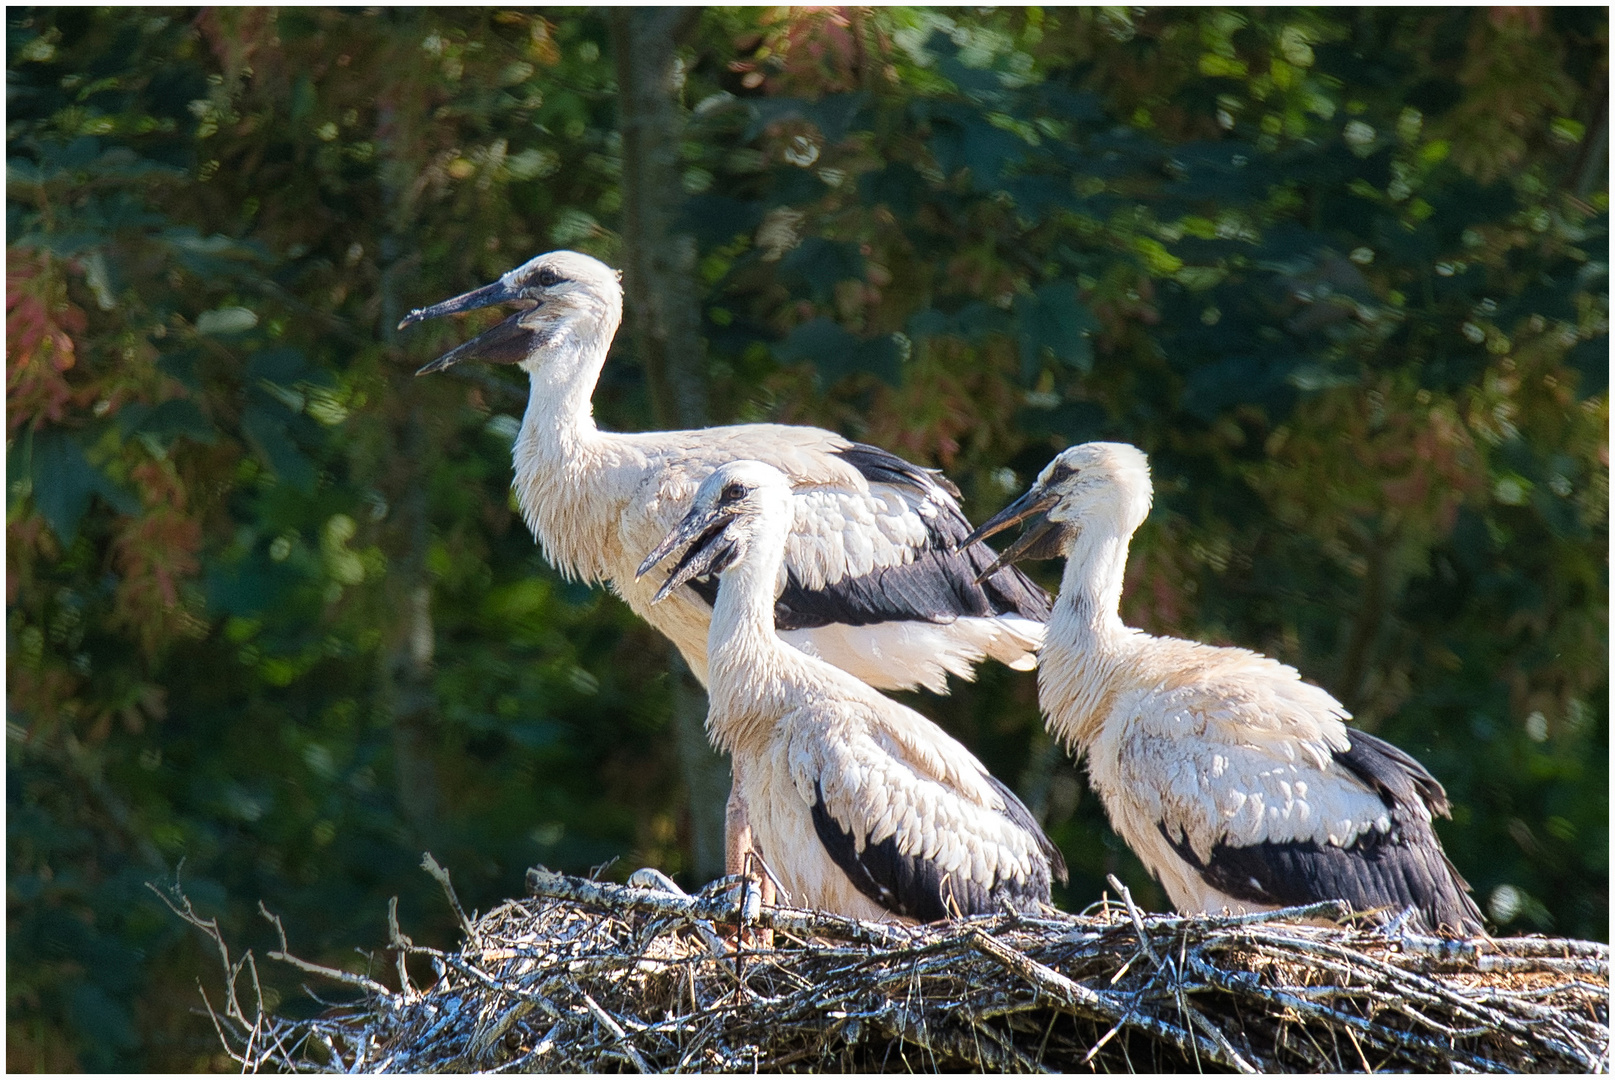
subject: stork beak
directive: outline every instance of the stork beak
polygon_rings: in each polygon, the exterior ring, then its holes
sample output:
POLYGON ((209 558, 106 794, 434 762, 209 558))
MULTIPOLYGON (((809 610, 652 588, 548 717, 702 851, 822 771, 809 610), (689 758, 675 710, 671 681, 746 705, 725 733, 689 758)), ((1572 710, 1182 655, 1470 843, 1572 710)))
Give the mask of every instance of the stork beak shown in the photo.
POLYGON ((524 296, 500 280, 472 291, 431 306, 411 311, 397 326, 401 329, 429 318, 466 312, 501 303, 522 302, 530 306, 419 369, 416 376, 441 371, 465 359, 474 358, 495 363, 519 363, 529 355, 535 342, 536 324, 524 320, 537 308, 531 297, 524 296))
POLYGON ((678 587, 693 578, 723 570, 734 550, 723 534, 735 515, 730 508, 720 506, 704 511, 693 509, 647 556, 636 572, 637 581, 676 550, 688 544, 688 548, 653 598, 652 603, 659 603, 678 587))
POLYGON ((464 360, 473 358, 487 362, 505 364, 520 364, 537 348, 543 338, 533 314, 539 309, 533 308, 512 316, 419 369, 416 376, 438 372, 464 360))
POLYGON ((991 565, 978 574, 976 581, 980 583, 999 570, 1024 558, 1052 557, 1059 552, 1046 550, 1041 542, 1059 534, 1061 523, 1051 520, 1046 513, 1059 503, 1059 495, 1035 486, 1020 498, 979 527, 961 542, 960 547, 964 549, 1020 522, 1035 518, 1016 541, 1003 551, 991 565))
POLYGON ((429 318, 462 313, 501 303, 526 299, 501 279, 487 285, 431 306, 412 310, 398 323, 398 330, 429 318))

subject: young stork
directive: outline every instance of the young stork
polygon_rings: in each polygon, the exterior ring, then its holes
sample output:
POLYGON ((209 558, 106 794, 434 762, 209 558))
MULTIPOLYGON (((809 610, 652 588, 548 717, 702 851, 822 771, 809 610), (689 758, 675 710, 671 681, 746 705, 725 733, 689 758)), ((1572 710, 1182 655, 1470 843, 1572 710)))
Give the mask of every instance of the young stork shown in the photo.
POLYGON ((682 518, 698 485, 717 465, 736 459, 762 459, 785 473, 797 494, 775 623, 788 643, 835 664, 878 688, 946 690, 947 673, 967 678, 985 655, 1022 670, 1033 668, 1049 609, 1049 598, 1017 570, 996 571, 976 581, 995 556, 986 546, 958 544, 970 530, 951 482, 889 453, 818 428, 763 424, 645 433, 604 433, 593 422, 591 398, 622 316, 622 292, 615 271, 585 254, 560 250, 536 257, 485 287, 409 314, 399 325, 508 302, 524 309, 420 369, 419 374, 439 371, 468 358, 519 365, 530 375, 530 399, 514 449, 515 491, 524 517, 552 563, 568 577, 608 582, 641 617, 672 640, 705 685, 707 630, 716 585, 695 579, 663 605, 650 606, 651 587, 635 583, 636 562, 682 518))
POLYGON ((791 481, 775 467, 755 460, 720 465, 701 485, 688 512, 638 567, 641 577, 682 547, 684 553, 654 592, 652 603, 674 596, 685 582, 706 574, 720 577, 708 638, 710 736, 732 759, 736 794, 750 827, 749 847, 759 852, 794 903, 865 919, 930 921, 950 916, 996 912, 1002 902, 1031 911, 1049 900, 1051 873, 1065 879, 1064 861, 1020 801, 963 747, 926 718, 880 694, 849 673, 782 642, 774 626, 789 537, 798 512, 791 481))
POLYGON ((1050 728, 1077 757, 1086 753, 1090 778, 1116 830, 1160 880, 1179 912, 1251 911, 1331 899, 1345 900, 1356 910, 1413 908, 1413 924, 1467 935, 1482 932, 1481 915, 1432 830, 1432 815, 1450 815, 1445 790, 1416 760, 1386 741, 1346 726, 1349 713, 1328 692, 1302 680, 1295 668, 1250 651, 1150 635, 1122 624, 1118 610, 1130 537, 1147 517, 1153 494, 1145 454, 1125 443, 1089 443, 1066 450, 1045 468, 1029 492, 970 535, 972 542, 1029 519, 1024 533, 993 565, 1065 555, 1066 566, 1041 657, 1038 694, 1050 728))

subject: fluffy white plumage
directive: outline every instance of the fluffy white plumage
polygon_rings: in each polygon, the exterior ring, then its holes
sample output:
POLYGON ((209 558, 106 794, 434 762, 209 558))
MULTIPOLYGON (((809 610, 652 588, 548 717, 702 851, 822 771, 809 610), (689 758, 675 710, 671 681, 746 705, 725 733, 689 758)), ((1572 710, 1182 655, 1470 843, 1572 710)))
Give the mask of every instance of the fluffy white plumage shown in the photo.
MULTIPOLYGON (((622 294, 614 271, 586 255, 562 251, 537 257, 482 289, 410 314, 406 323, 503 302, 532 305, 421 370, 434 372, 468 357, 519 364, 530 376, 531 394, 515 447, 515 492, 524 517, 552 563, 568 576, 609 583, 641 617, 673 640, 698 678, 705 684, 709 603, 690 588, 653 609, 647 600, 655 587, 634 584, 637 560, 681 519, 700 481, 724 461, 764 460, 785 474, 798 494, 784 568, 803 590, 842 599, 854 581, 868 582, 926 559, 947 563, 939 579, 973 589, 976 565, 950 548, 969 529, 952 492, 926 471, 818 428, 756 424, 673 432, 610 433, 595 427, 590 399, 622 316, 622 294)), ((977 612, 967 612, 943 596, 931 613, 865 611, 841 618, 833 609, 815 625, 782 628, 792 644, 821 656, 878 688, 901 689, 919 686, 945 694, 948 673, 970 679, 974 665, 988 655, 1019 669, 1033 668, 1048 600, 1019 574, 992 579, 977 612)))
POLYGON ((1118 612, 1129 539, 1148 514, 1152 491, 1145 456, 1126 444, 1092 443, 1070 448, 1050 463, 1027 494, 976 532, 979 537, 1029 518, 1034 520, 1002 559, 1066 555, 1066 567, 1041 658, 1038 693, 1050 730, 1087 761, 1089 775, 1117 831, 1159 879, 1180 912, 1263 910, 1310 900, 1343 898, 1358 908, 1414 906, 1419 922, 1478 932, 1480 916, 1431 829, 1432 815, 1448 811, 1442 788, 1418 763, 1387 743, 1346 726, 1349 713, 1328 692, 1302 680, 1296 669, 1254 652, 1150 635, 1123 625, 1118 612))
POLYGON ((722 574, 708 645, 710 687, 709 731, 715 743, 732 756, 740 826, 796 903, 871 919, 936 918, 950 913, 944 895, 961 911, 994 910, 1000 898, 1030 908, 1048 899, 1052 863, 1063 877, 1064 865, 1023 806, 966 749, 921 715, 890 700, 844 671, 784 645, 773 628, 773 607, 794 504, 788 479, 767 463, 746 461, 724 464, 704 482, 688 514, 645 560, 646 579, 673 596, 686 576, 710 571, 722 574), (648 571, 683 547, 686 553, 668 575, 648 571))

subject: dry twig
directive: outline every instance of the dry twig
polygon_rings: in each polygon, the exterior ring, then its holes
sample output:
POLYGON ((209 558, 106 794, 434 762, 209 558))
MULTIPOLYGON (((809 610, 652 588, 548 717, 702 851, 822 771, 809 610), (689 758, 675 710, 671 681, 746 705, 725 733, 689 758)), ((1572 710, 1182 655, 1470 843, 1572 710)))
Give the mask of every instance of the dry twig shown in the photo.
POLYGON ((391 922, 388 935, 402 974, 406 955, 425 957, 440 974, 434 986, 393 991, 370 979, 293 959, 283 946, 274 956, 363 992, 362 999, 312 1020, 292 1021, 242 1011, 234 987, 251 958, 232 963, 216 927, 175 898, 169 906, 213 939, 224 961, 228 1004, 214 1022, 234 1057, 249 1069, 407 1071, 866 1071, 912 1069, 1031 1072, 1069 1069, 1179 1071, 1204 1067, 1240 1071, 1607 1071, 1609 948, 1596 943, 1530 938, 1454 943, 1379 930, 1291 923, 1339 914, 1334 904, 1226 918, 1145 915, 1120 888, 1123 904, 1095 915, 993 916, 914 927, 881 925, 779 906, 741 912, 744 893, 724 882, 687 897, 645 874, 636 888, 536 870, 527 876, 533 900, 509 903, 473 922, 450 896, 469 936, 455 954, 416 945, 391 922), (743 973, 720 929, 739 925, 773 930, 775 948, 747 947, 743 973))

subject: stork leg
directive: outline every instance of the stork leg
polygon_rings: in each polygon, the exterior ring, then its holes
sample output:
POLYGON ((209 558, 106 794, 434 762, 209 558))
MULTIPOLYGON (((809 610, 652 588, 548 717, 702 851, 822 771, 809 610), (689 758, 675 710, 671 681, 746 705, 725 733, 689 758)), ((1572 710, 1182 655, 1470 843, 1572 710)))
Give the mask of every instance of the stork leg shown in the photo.
MULTIPOLYGON (((725 869, 727 874, 743 876, 754 880, 759 891, 761 903, 772 906, 776 901, 776 890, 770 874, 759 869, 756 849, 737 775, 726 805, 725 838, 725 869)), ((760 928, 745 936, 751 947, 772 947, 772 932, 760 928)))
POLYGON ((726 802, 725 831, 725 873, 730 875, 747 873, 749 869, 748 854, 754 850, 752 835, 744 801, 739 792, 738 776, 726 802))
MULTIPOLYGON (((752 847, 744 855, 744 876, 748 887, 756 889, 761 906, 773 906, 777 900, 777 893, 772 874, 766 867, 759 852, 752 847)), ((737 949, 745 947, 771 949, 774 943, 773 930, 763 927, 742 927, 738 928, 737 949)))

